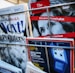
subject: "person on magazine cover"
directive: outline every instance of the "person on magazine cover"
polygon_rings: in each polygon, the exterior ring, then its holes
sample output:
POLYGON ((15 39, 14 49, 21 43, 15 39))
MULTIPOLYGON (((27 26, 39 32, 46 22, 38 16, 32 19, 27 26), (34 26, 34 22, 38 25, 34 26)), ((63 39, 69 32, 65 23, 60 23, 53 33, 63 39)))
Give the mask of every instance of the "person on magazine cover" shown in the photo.
MULTIPOLYGON (((75 31, 74 27, 75 25, 74 25, 75 23, 72 23, 72 22, 58 22, 58 21, 53 21, 53 20, 38 20, 38 21, 32 21, 33 31, 34 34, 32 34, 35 36, 37 34, 37 36, 45 36, 50 34, 64 34, 69 32, 74 32, 75 31), (34 29, 36 29, 34 30, 34 29), (36 30, 36 31, 35 31, 36 30)), ((50 12, 50 16, 54 16, 55 15, 55 11, 50 12)), ((47 13, 45 12, 40 15, 40 16, 47 16, 47 13)), ((61 15, 61 13, 59 13, 61 15)), ((58 14, 58 13, 57 14, 58 14)))

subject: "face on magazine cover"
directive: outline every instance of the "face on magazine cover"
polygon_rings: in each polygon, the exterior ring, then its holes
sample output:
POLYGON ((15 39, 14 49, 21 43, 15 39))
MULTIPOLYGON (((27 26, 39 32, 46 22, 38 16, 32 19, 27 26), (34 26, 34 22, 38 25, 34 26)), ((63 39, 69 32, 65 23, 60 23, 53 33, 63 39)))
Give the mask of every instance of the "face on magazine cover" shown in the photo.
MULTIPOLYGON (((62 24, 58 22, 54 21, 50 21, 50 22, 47 20, 39 20, 38 23, 39 30, 42 36, 50 34, 56 34, 65 33, 65 29, 64 31, 62 24), (50 23, 51 24, 49 24, 49 23, 50 23), (50 28, 49 26, 50 25, 50 28)), ((47 16, 47 13, 44 13, 40 16, 47 16)), ((50 12, 50 15, 53 16, 53 12, 50 12)))
MULTIPOLYGON (((39 20, 38 23, 39 32, 40 32, 42 36, 51 34, 55 34, 66 33, 66 32, 63 28, 62 24, 58 22, 54 21, 50 21, 50 22, 47 20, 39 20), (50 23, 51 24, 49 24, 49 23, 50 23), (49 26, 50 25, 50 28, 49 26)), ((40 16, 47 16, 47 13, 44 13, 40 16)), ((50 15, 53 16, 53 12, 50 12, 50 15)))
POLYGON ((26 63, 26 52, 24 47, 18 48, 20 47, 16 48, 14 48, 18 46, 16 46, 14 47, 10 48, 12 47, 7 48, 9 47, 4 48, 0 48, 0 55, 2 60, 10 64, 22 69, 23 73, 25 73, 26 63))
MULTIPOLYGON (((38 26, 39 32, 40 32, 42 36, 49 35, 50 34, 49 21, 47 20, 38 20, 38 26)), ((42 13, 41 16, 47 16, 47 13, 42 13)))

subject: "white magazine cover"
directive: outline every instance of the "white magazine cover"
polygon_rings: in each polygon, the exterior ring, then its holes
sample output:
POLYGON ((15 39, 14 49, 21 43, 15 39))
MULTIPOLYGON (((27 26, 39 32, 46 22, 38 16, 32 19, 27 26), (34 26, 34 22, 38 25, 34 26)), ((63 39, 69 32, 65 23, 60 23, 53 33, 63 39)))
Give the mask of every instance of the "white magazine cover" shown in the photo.
MULTIPOLYGON (((7 35, 2 34, 1 36, 0 34, 0 57, 1 59, 0 60, 5 62, 11 65, 12 65, 10 68, 13 66, 16 67, 22 70, 22 73, 25 73, 26 65, 28 59, 27 56, 27 50, 24 44, 25 44, 25 37, 23 37, 19 35, 15 36, 16 35, 9 35, 5 34, 7 35), (2 40, 3 40, 3 41, 2 42, 2 40)), ((7 65, 6 65, 7 67, 9 66, 7 65)), ((13 71, 15 69, 14 67, 13 71)))
POLYGON ((7 33, 5 34, 12 33, 18 33, 19 35, 19 33, 26 36, 29 35, 28 28, 28 22, 29 24, 28 17, 28 12, 24 12, 28 9, 27 4, 26 2, 25 4, 21 4, 14 6, 1 9, 0 10, 0 31, 3 33, 7 33))

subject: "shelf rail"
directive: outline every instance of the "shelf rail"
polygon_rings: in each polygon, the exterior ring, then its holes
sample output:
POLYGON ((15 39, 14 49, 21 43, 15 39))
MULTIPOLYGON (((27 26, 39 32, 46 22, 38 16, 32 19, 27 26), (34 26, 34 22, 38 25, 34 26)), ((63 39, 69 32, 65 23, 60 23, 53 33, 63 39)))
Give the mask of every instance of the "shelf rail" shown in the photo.
POLYGON ((33 46, 34 47, 41 47, 45 48, 43 47, 52 48, 56 48, 63 49, 61 48, 66 49, 72 49, 70 50, 74 49, 75 51, 75 47, 71 47, 61 46, 55 46, 43 45, 39 45, 31 44, 27 44, 15 43, 7 43, 9 42, 6 43, 0 42, 1 46, 2 44, 5 45, 17 45, 29 47, 33 46))

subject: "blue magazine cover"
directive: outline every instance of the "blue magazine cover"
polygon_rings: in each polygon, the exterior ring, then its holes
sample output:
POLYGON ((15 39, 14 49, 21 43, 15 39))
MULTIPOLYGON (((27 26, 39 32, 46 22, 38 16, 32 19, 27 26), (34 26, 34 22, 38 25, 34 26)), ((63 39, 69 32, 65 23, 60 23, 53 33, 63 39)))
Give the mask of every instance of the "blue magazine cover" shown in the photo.
POLYGON ((34 54, 37 52, 35 51, 42 53, 40 55, 45 62, 41 64, 44 64, 41 66, 43 66, 45 71, 48 73, 74 73, 73 70, 74 55, 74 51, 73 48, 70 47, 74 47, 74 40, 73 39, 61 38, 27 38, 27 43, 33 46, 34 47, 36 46, 36 50, 34 49, 34 51, 35 53, 32 55, 33 48, 29 47, 28 48, 28 52, 30 60, 34 63, 34 61, 32 60, 36 59, 36 61, 39 65, 40 66, 42 61, 38 62, 39 60, 39 54, 37 58, 36 56, 38 55, 34 54), (50 71, 47 71, 48 70, 50 71))

